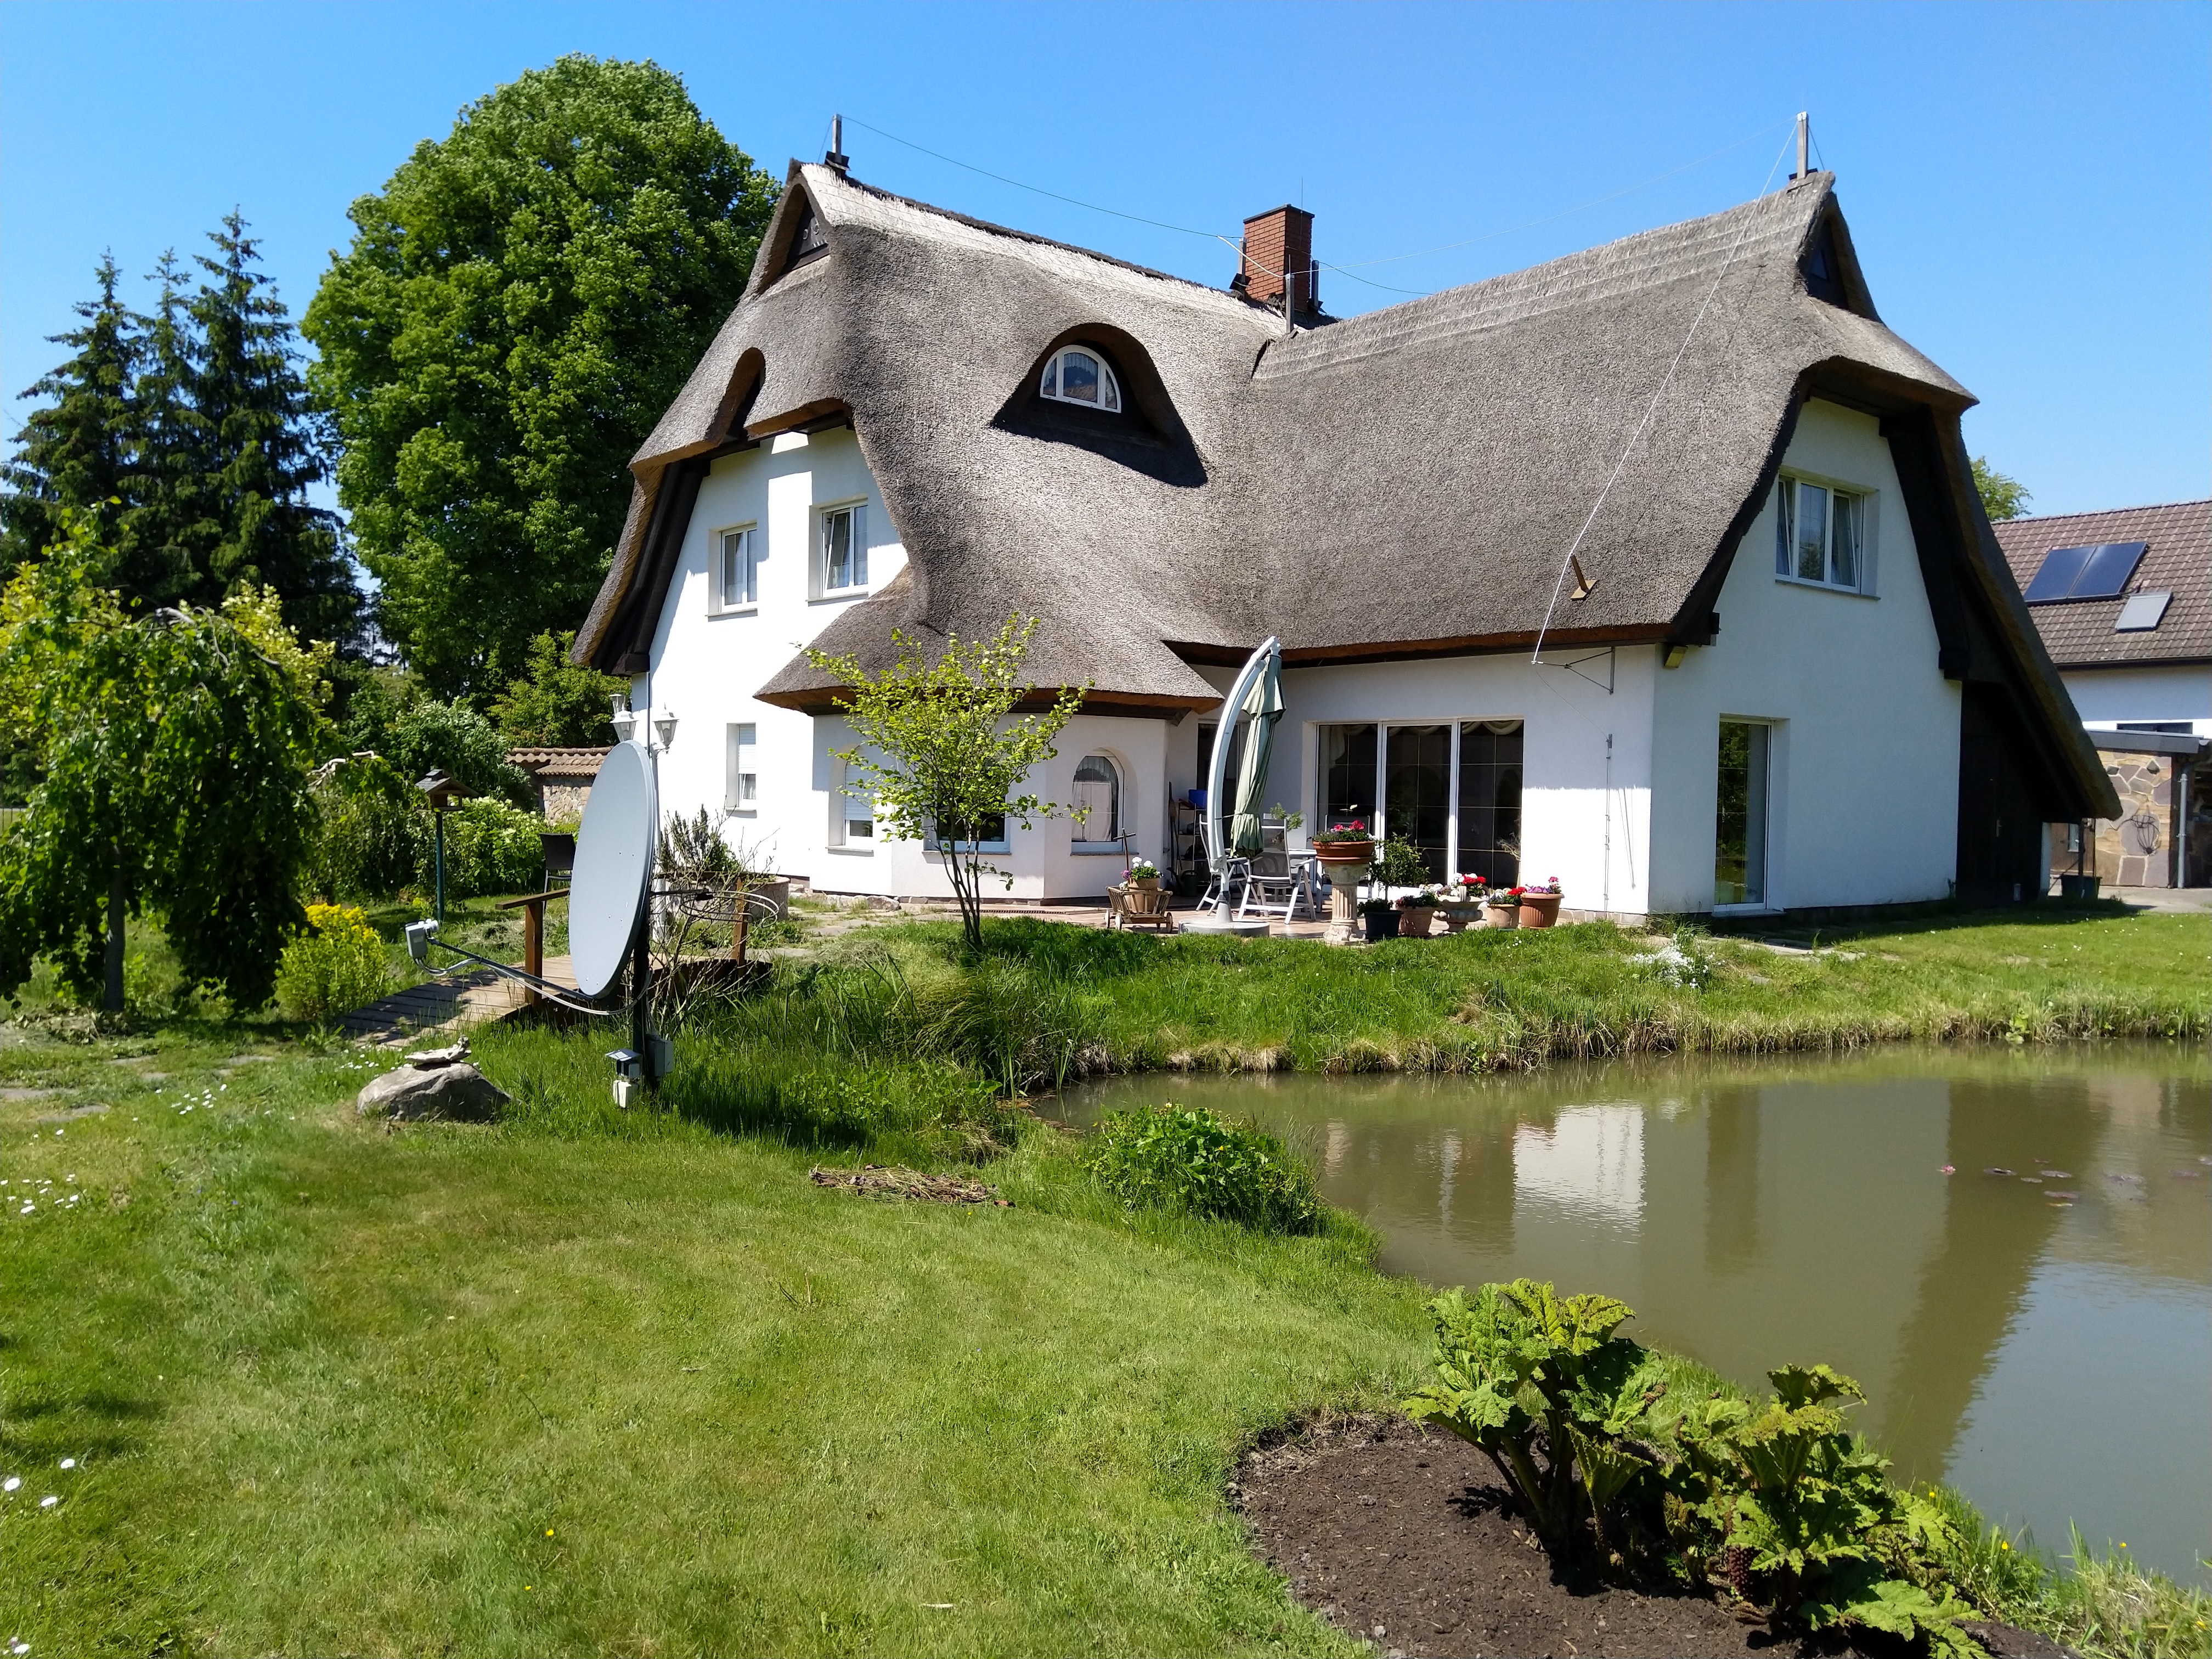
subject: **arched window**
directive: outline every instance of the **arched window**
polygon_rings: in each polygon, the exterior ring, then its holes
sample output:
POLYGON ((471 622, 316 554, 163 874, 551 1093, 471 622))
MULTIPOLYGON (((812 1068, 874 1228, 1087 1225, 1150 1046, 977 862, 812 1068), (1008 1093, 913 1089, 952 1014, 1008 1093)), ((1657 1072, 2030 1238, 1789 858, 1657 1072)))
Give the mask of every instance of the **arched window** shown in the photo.
POLYGON ((1046 365, 1040 387, 1041 395, 1048 399, 1073 403, 1118 413, 1122 405, 1117 379, 1109 365, 1096 352, 1073 345, 1054 354, 1046 365))
POLYGON ((1080 841, 1091 843, 1115 842, 1122 835, 1121 782, 1117 765, 1105 755, 1093 752, 1079 761, 1073 775, 1074 807, 1088 810, 1076 833, 1080 841))

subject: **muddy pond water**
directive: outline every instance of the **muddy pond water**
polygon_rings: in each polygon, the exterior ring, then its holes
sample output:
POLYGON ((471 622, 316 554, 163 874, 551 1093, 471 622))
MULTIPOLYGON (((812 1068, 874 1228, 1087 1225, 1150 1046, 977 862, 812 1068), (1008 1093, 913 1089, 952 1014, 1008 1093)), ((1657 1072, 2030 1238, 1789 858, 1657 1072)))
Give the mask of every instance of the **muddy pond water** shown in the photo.
POLYGON ((1307 1152, 1330 1201, 1365 1217, 1384 1238, 1382 1267, 1440 1286, 1528 1276, 1619 1296, 1637 1310, 1631 1334, 1692 1355, 1748 1387, 1781 1363, 1826 1360, 1859 1380, 1869 1395, 1857 1422, 1906 1475, 1950 1480, 1981 1506, 2063 1554, 2069 1525, 2186 1581, 2212 1578, 2198 1558, 2212 1553, 2212 1063, 2203 1048, 2146 1044, 2078 1050, 1887 1050, 1856 1057, 1739 1063, 1689 1060, 1567 1068, 1514 1079, 1392 1076, 1131 1077, 1069 1091, 1063 1114, 1081 1125, 1119 1107, 1170 1098, 1263 1122, 1307 1152))

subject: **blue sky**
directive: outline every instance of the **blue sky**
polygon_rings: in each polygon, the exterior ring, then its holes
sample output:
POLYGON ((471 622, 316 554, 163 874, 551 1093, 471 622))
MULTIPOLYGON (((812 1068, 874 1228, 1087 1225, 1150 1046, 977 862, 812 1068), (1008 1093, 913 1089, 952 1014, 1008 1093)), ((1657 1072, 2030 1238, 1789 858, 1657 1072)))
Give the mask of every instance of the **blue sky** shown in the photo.
POLYGON ((1316 238, 1326 304, 1346 315, 1746 200, 1770 173, 1795 111, 1809 108, 1884 319, 1979 394, 1967 440, 2034 490, 2037 512, 2079 510, 2212 494, 2212 5, 1266 6, 51 4, 0 5, 0 378, 10 436, 26 408, 13 397, 47 368, 103 248, 135 276, 169 246, 188 252, 234 204, 250 219, 295 314, 349 229, 344 210, 472 98, 565 52, 654 59, 679 72, 721 132, 780 175, 788 156, 818 157, 833 109, 844 113, 855 175, 892 190, 1218 284, 1243 216, 1291 199, 1317 214, 1316 238), (1088 210, 938 160, 911 146, 1182 231, 1088 210))

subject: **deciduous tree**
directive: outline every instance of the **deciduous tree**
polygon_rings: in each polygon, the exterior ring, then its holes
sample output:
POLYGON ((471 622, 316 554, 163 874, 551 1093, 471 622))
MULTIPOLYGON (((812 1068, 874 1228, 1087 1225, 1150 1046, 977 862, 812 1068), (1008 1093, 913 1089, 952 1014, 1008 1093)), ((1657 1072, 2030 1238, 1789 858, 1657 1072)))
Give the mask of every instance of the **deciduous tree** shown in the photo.
POLYGON ((2030 491, 2018 481, 1990 467, 1985 457, 1976 456, 1971 461, 1972 478, 1990 521, 2002 522, 2021 516, 2033 498, 2030 491))
POLYGON ((521 671, 531 640, 580 618, 607 565, 629 500, 627 460, 678 389, 741 292, 775 194, 774 182, 699 114, 678 77, 656 65, 570 56, 525 76, 465 108, 447 138, 421 143, 380 191, 354 203, 352 246, 332 261, 304 322, 320 355, 310 380, 335 415, 343 443, 337 483, 362 560, 380 580, 380 626, 440 696, 491 694, 521 671))
POLYGON ((1052 741, 1081 705, 1085 688, 1063 688, 1046 711, 1015 718, 1012 711, 1031 689, 1019 677, 1036 620, 1014 617, 991 640, 965 641, 951 635, 940 658, 930 663, 917 640, 895 630, 897 663, 872 674, 854 658, 807 648, 810 663, 846 688, 836 700, 859 742, 835 753, 849 768, 847 792, 870 805, 878 835, 921 841, 944 857, 970 949, 981 950, 981 881, 988 873, 1012 888, 1012 874, 987 861, 981 843, 998 839, 1009 818, 1024 827, 1070 810, 1024 787, 1032 769, 1057 755, 1052 741))
POLYGON ((628 690, 628 681, 571 663, 568 654, 575 635, 571 632, 542 634, 530 642, 523 672, 493 705, 491 715, 511 744, 524 746, 589 746, 611 744, 611 696, 628 690))

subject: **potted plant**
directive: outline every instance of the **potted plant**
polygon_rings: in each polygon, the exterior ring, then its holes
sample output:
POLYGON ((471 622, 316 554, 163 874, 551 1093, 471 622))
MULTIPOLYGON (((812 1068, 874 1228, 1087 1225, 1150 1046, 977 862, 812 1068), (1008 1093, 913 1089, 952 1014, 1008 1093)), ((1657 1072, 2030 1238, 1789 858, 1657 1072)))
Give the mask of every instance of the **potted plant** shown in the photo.
POLYGON ((1477 874, 1462 874, 1446 889, 1440 900, 1439 909, 1449 932, 1455 934, 1480 918, 1486 890, 1486 878, 1477 874))
POLYGON ((1519 926, 1519 908, 1523 890, 1516 885, 1510 888, 1491 890, 1486 895, 1484 926, 1490 928, 1514 928, 1519 926))
POLYGON ((1554 875, 1543 886, 1530 886, 1519 890, 1518 925, 1522 927, 1547 928, 1556 925, 1562 896, 1559 878, 1554 875))
POLYGON ((1396 902, 1399 914, 1399 936, 1405 938, 1426 937, 1431 933, 1437 914, 1438 900, 1433 890, 1425 887, 1420 891, 1401 897, 1396 902))
MULTIPOLYGON (((1358 864, 1363 870, 1374 863, 1374 839, 1364 820, 1355 819, 1314 834, 1310 841, 1316 859, 1325 866, 1358 864)), ((1332 881, 1337 878, 1332 872, 1332 881)))
POLYGON ((1359 907, 1368 943, 1400 937, 1401 914, 1387 898, 1377 897, 1366 900, 1359 907))
POLYGON ((1133 889, 1146 890, 1155 890, 1160 885, 1160 873, 1157 866, 1148 860, 1140 857, 1133 860, 1125 871, 1124 884, 1133 889))

